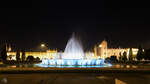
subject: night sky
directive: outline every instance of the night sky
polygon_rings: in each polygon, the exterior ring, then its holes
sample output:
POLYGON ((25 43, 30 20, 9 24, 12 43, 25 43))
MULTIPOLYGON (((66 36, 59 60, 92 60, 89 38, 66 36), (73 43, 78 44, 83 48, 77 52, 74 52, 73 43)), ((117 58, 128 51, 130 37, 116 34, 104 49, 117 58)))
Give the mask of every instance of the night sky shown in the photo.
POLYGON ((129 4, 129 2, 116 2, 112 1, 107 2, 107 1, 100 0, 100 2, 51 2, 51 0, 43 1, 32 0, 32 1, 23 2, 19 1, 13 1, 9 3, 5 2, 7 4, 3 6, 0 9, 0 40, 1 44, 5 42, 10 43, 14 49, 35 49, 42 43, 46 43, 51 50, 56 48, 60 50, 64 50, 68 40, 71 36, 74 31, 81 40, 85 50, 89 50, 93 48, 95 44, 97 44, 105 38, 108 42, 109 47, 137 47, 141 44, 145 48, 150 48, 150 30, 149 32, 150 24, 150 8, 145 7, 141 2, 137 3, 134 2, 129 4))

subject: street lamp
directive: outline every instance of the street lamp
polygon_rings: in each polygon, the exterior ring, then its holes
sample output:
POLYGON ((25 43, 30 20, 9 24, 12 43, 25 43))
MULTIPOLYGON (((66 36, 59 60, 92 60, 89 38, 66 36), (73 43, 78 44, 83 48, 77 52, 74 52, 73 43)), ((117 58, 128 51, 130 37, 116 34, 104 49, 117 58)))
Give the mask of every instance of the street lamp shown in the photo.
POLYGON ((41 48, 42 48, 46 47, 45 44, 41 44, 41 48))
POLYGON ((99 47, 100 48, 103 46, 100 44, 99 47))

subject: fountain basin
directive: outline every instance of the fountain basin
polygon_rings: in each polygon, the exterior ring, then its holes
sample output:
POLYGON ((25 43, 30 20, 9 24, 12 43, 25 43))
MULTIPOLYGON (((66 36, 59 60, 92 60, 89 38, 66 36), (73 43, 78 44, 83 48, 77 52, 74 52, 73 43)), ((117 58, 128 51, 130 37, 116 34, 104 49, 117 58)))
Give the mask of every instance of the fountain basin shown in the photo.
POLYGON ((43 59, 42 62, 42 64, 46 65, 50 65, 63 66, 91 66, 100 65, 104 64, 104 60, 98 59, 90 59, 92 60, 86 59, 43 59))

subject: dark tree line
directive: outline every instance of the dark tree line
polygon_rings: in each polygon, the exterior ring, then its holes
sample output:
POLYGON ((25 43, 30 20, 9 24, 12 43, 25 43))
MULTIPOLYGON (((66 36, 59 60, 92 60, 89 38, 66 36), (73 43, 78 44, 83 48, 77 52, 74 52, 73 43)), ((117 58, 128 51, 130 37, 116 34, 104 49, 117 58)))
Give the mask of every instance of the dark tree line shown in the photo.
MULTIPOLYGON (((139 45, 138 51, 136 57, 137 60, 140 61, 144 59, 145 60, 150 60, 150 49, 148 49, 144 51, 144 49, 140 46, 139 45)), ((122 61, 126 62, 127 61, 132 62, 133 60, 133 52, 131 47, 129 50, 129 57, 127 60, 127 52, 124 52, 122 56, 121 52, 120 55, 119 60, 122 61)))
POLYGON ((21 51, 17 50, 16 55, 16 60, 19 61, 20 61, 20 52, 21 51))
POLYGON ((140 46, 139 45, 137 56, 136 57, 138 61, 142 61, 140 60, 144 59, 144 52, 142 47, 140 46))
POLYGON ((6 44, 5 44, 1 47, 0 52, 0 59, 4 61, 7 59, 7 55, 6 44))
POLYGON ((146 60, 150 60, 150 48, 145 50, 143 58, 146 60))

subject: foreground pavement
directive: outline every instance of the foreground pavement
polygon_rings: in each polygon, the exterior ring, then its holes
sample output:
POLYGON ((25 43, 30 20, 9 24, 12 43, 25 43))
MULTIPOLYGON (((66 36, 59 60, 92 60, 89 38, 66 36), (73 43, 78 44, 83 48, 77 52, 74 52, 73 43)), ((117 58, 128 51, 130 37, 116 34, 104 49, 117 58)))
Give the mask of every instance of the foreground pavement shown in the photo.
POLYGON ((33 67, 35 66, 29 67, 18 67, 14 66, 0 67, 0 84, 150 84, 150 67, 140 66, 129 66, 121 68, 123 66, 118 65, 114 67, 96 68, 49 68, 33 67))
POLYGON ((148 68, 129 68, 131 69, 123 68, 42 68, 38 67, 34 68, 12 68, 6 67, 4 68, 0 68, 0 84, 150 84, 150 69, 148 68))
POLYGON ((31 74, 25 73, 27 74, 0 74, 0 84, 150 84, 150 74, 131 73, 35 73, 31 74))

